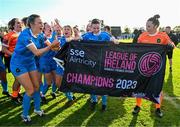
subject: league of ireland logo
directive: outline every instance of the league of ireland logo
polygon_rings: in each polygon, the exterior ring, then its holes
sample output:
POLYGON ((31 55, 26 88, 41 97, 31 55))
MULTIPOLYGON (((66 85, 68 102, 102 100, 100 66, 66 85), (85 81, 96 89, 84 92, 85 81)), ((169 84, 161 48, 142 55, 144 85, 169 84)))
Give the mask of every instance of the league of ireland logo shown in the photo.
POLYGON ((143 76, 147 77, 151 77, 151 76, 156 74, 157 73, 158 73, 161 68, 162 62, 162 58, 160 54, 156 52, 151 52, 144 54, 140 59, 139 64, 138 62, 138 67, 139 71, 143 76))

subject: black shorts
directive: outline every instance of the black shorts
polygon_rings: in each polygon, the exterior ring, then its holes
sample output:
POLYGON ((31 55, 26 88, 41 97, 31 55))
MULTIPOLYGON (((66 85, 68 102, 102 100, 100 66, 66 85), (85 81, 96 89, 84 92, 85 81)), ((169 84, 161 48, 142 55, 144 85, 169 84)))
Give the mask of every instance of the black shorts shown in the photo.
POLYGON ((173 54, 173 50, 169 50, 169 52, 168 50, 166 54, 168 55, 168 59, 172 59, 173 54))
POLYGON ((10 70, 10 63, 11 57, 4 57, 5 65, 6 69, 8 69, 8 73, 12 72, 10 70))

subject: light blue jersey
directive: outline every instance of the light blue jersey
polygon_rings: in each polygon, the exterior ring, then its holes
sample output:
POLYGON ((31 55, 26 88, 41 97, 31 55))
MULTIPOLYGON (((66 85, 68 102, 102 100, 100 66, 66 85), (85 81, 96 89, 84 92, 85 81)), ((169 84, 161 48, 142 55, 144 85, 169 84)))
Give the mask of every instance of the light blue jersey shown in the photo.
MULTIPOLYGON (((45 43, 43 42, 45 42, 45 38, 43 33, 41 33, 38 35, 39 41, 36 45, 37 49, 40 49, 45 47, 45 43)), ((40 72, 40 56, 35 56, 35 61, 38 72, 40 72)))
POLYGON ((82 39, 84 40, 95 41, 110 41, 111 37, 107 32, 101 32, 98 34, 94 34, 91 32, 87 32, 89 33, 84 33, 86 34, 82 35, 82 39))
MULTIPOLYGON (((58 75, 63 76, 64 72, 63 68, 62 68, 58 65, 57 64, 56 73, 58 75)), ((66 40, 65 36, 61 36, 63 37, 58 38, 58 40, 60 43, 60 47, 63 47, 66 42, 66 40)))
MULTIPOLYGON (((43 73, 50 73, 52 71, 56 70, 57 65, 55 61, 53 59, 54 55, 55 57, 56 52, 51 50, 47 52, 42 55, 39 60, 40 64, 40 72, 43 73)), ((48 40, 51 44, 56 38, 56 33, 54 32, 52 32, 52 34, 50 38, 46 38, 45 41, 48 40)))
POLYGON ((39 37, 34 36, 30 28, 26 28, 26 29, 22 31, 18 38, 16 46, 13 54, 11 58, 10 67, 12 72, 14 76, 18 76, 27 72, 28 72, 32 71, 37 70, 35 60, 35 56, 28 48, 28 46, 33 45, 37 47, 40 45, 40 40, 42 39, 39 35, 39 37))
MULTIPOLYGON (((54 57, 55 53, 56 55, 55 51, 49 50, 48 52, 44 53, 41 57, 41 59, 45 59, 46 60, 48 58, 54 57)), ((50 38, 46 38, 45 42, 47 39, 51 44, 56 38, 56 33, 54 32, 52 32, 52 34, 50 38)))
POLYGON ((60 43, 60 47, 61 47, 66 43, 66 39, 65 36, 60 37, 62 38, 58 38, 58 40, 60 43))
MULTIPOLYGON (((91 32, 87 32, 89 33, 84 34, 82 37, 83 40, 90 41, 99 41, 97 42, 106 41, 110 41, 111 39, 110 33, 109 35, 107 32, 99 32, 99 34, 94 34, 91 32)), ((106 107, 107 103, 107 96, 106 95, 102 95, 102 105, 106 107)), ((97 95, 91 94, 91 97, 92 103, 97 103, 98 99, 97 100, 97 95)))
POLYGON ((19 65, 24 66, 22 65, 27 65, 31 64, 35 62, 35 58, 34 60, 35 55, 28 49, 28 46, 33 45, 38 46, 39 42, 41 38, 36 37, 34 36, 29 28, 28 28, 24 30, 23 30, 19 36, 17 42, 14 52, 11 59, 11 64, 19 65))

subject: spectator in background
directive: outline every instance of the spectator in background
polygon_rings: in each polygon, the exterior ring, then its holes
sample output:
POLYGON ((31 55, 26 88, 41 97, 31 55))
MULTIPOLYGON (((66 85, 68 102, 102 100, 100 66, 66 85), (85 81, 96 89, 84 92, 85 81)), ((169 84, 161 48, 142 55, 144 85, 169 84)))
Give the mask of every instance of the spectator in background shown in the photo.
POLYGON ((180 32, 177 32, 176 37, 177 35, 178 41, 179 43, 180 41, 180 32))
POLYGON ((76 24, 73 28, 74 35, 73 39, 75 40, 79 40, 81 38, 80 31, 77 25, 76 24))
POLYGON ((86 32, 91 32, 91 22, 89 22, 86 27, 86 32))
POLYGON ((108 33, 109 33, 109 34, 111 38, 109 39, 115 43, 115 44, 119 44, 118 40, 112 35, 111 31, 111 27, 106 25, 104 28, 104 31, 108 33))
POLYGON ((86 29, 85 33, 81 35, 81 39, 88 34, 90 34, 88 33, 92 31, 91 24, 91 22, 89 22, 86 27, 86 29))
MULTIPOLYGON (((178 39, 176 35, 172 33, 170 25, 169 27, 168 25, 165 29, 165 31, 168 35, 172 42, 174 42, 174 43, 177 47, 178 41, 178 39)), ((170 65, 169 69, 171 73, 172 71, 172 62, 173 52, 173 48, 172 50, 168 50, 167 53, 169 61, 169 67, 170 65)))
POLYGON ((3 30, 0 29, 0 40, 2 43, 4 34, 3 30))
POLYGON ((27 26, 27 21, 28 17, 25 17, 21 20, 23 28, 26 28, 27 26))
POLYGON ((137 29, 134 30, 133 34, 135 35, 133 39, 133 43, 137 43, 138 39, 138 37, 139 37, 141 33, 145 31, 143 27, 142 26, 139 30, 137 29))

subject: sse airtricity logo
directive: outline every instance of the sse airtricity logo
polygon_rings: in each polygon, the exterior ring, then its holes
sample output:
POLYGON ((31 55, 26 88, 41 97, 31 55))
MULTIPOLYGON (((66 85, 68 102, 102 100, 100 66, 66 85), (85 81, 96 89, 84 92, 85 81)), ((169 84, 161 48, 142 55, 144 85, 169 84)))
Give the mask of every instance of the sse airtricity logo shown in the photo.
POLYGON ((144 54, 140 59, 140 60, 138 64, 138 68, 140 72, 143 76, 149 77, 157 73, 158 73, 161 68, 162 62, 162 58, 160 54, 156 52, 151 52, 144 54))

